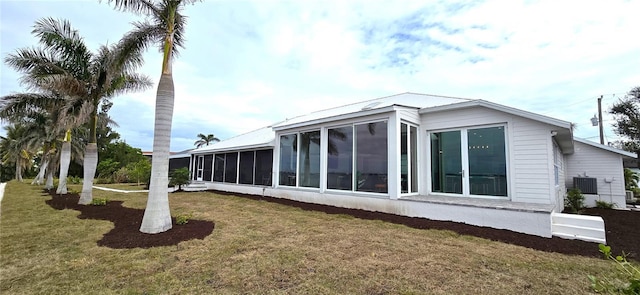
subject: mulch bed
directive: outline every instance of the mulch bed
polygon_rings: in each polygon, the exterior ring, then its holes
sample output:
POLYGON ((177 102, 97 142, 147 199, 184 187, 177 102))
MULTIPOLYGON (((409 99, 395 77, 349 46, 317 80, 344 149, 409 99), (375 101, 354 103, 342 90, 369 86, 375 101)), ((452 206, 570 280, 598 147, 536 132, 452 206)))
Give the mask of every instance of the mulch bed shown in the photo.
MULTIPOLYGON (((344 214, 367 220, 379 220, 399 224, 418 229, 426 229, 449 230, 462 235, 469 235, 521 246, 543 251, 592 257, 601 257, 596 243, 558 238, 544 238, 510 231, 446 221, 436 221, 423 218, 408 217, 391 214, 300 202, 291 200, 251 195, 232 194, 217 191, 214 193, 233 195, 251 199, 271 202, 299 208, 311 211, 318 211, 330 214, 344 214)), ((109 220, 115 224, 115 228, 98 241, 98 245, 114 248, 147 248, 158 246, 176 245, 180 242, 193 239, 202 239, 211 234, 214 228, 214 223, 210 221, 196 220, 191 220, 185 225, 176 225, 173 219, 173 229, 166 232, 157 234, 146 234, 139 232, 140 225, 144 210, 122 207, 122 202, 116 201, 111 201, 105 206, 77 205, 79 197, 77 194, 59 196, 52 193, 52 199, 45 202, 54 208, 59 209, 73 209, 81 212, 79 218, 90 219, 109 220)), ((630 259, 640 260, 640 212, 608 209, 597 209, 593 208, 585 210, 584 214, 601 216, 605 222, 607 241, 615 254, 624 251, 630 259)))
POLYGON ((44 201, 49 205, 57 210, 70 209, 76 210, 82 212, 77 218, 84 219, 106 220, 114 223, 114 228, 104 235, 102 239, 98 241, 98 245, 116 249, 135 248, 149 248, 159 246, 165 246, 176 245, 180 242, 195 239, 203 239, 212 233, 215 225, 214 222, 201 220, 190 219, 187 224, 177 225, 175 218, 172 218, 173 229, 165 232, 156 234, 147 234, 139 231, 144 212, 144 209, 135 209, 122 206, 123 201, 109 201, 105 206, 81 205, 77 204, 79 200, 79 194, 73 194, 57 195, 53 192, 51 200, 44 201))

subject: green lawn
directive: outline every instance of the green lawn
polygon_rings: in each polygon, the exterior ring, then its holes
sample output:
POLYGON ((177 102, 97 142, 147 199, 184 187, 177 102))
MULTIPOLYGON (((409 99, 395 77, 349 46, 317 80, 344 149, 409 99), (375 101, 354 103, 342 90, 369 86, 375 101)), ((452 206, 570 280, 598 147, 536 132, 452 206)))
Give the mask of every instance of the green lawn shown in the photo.
MULTIPOLYGON (((303 210, 278 204, 204 192, 170 194, 172 214, 193 213, 193 218, 213 221, 216 225, 212 234, 203 240, 190 240, 174 246, 117 250, 97 246, 96 242, 113 227, 111 222, 75 218, 79 213, 73 210, 54 210, 43 202, 51 197, 43 194, 40 187, 11 181, 7 186, 1 207, 0 234, 0 294, 240 294, 470 294, 581 294, 590 292, 587 274, 602 276, 615 270, 615 265, 604 260, 543 252, 441 230, 421 230, 384 222, 303 210)), ((125 194, 94 190, 94 196, 124 201, 124 207, 145 208, 147 193, 125 194)), ((80 185, 71 187, 79 192, 80 185)))

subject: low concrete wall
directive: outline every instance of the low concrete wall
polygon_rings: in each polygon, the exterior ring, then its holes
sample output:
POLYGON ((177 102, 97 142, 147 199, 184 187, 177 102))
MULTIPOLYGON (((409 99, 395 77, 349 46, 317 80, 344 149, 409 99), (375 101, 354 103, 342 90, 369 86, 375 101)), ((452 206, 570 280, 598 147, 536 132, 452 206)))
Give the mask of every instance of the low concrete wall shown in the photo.
POLYGON ((206 183, 208 189, 237 193, 259 195, 325 205, 347 208, 381 212, 411 217, 418 217, 436 220, 457 222, 500 229, 505 229, 528 234, 545 237, 552 237, 550 212, 538 212, 508 209, 504 208, 494 208, 441 204, 411 200, 393 200, 386 197, 381 197, 373 195, 355 195, 348 193, 321 193, 298 189, 274 189, 270 187, 263 187, 217 183, 206 183))

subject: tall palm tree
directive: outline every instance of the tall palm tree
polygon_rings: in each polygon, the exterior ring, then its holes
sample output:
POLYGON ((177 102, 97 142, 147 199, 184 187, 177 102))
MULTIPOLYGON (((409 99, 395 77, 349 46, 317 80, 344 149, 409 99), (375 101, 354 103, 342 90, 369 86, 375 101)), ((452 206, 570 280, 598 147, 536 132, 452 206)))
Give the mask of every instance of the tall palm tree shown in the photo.
POLYGON ((110 46, 102 45, 96 53, 92 53, 86 46, 77 31, 73 29, 68 21, 47 18, 37 21, 32 32, 38 38, 44 48, 23 48, 5 58, 5 62, 23 74, 22 82, 35 89, 58 93, 66 97, 67 102, 63 110, 70 114, 74 114, 78 123, 89 122, 90 137, 85 149, 83 186, 79 204, 89 204, 92 200, 92 188, 98 159, 96 133, 99 103, 106 101, 119 94, 142 90, 151 86, 151 80, 134 72, 142 63, 142 53, 122 42, 110 46))
POLYGON ((198 148, 202 147, 203 146, 207 146, 212 143, 214 142, 218 142, 221 140, 218 138, 214 136, 216 135, 212 134, 205 135, 201 133, 200 132, 197 136, 199 139, 193 144, 198 148))
POLYGON ((172 226, 168 198, 168 172, 170 141, 174 101, 174 88, 172 74, 172 60, 184 43, 184 34, 187 18, 180 13, 185 5, 200 2, 197 0, 107 0, 114 3, 116 9, 142 14, 147 17, 147 22, 134 22, 135 29, 128 34, 125 42, 138 49, 143 49, 151 45, 157 45, 163 54, 162 71, 156 95, 156 100, 152 168, 148 199, 140 230, 145 233, 159 233, 169 230, 172 226))

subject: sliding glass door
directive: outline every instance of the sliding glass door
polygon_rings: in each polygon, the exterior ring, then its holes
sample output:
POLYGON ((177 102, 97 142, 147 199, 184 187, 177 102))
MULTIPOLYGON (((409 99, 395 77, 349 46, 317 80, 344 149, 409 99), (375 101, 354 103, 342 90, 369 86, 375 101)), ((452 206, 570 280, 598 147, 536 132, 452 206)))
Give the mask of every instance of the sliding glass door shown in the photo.
POLYGON ((466 195, 491 196, 507 196, 507 174, 506 147, 504 126, 481 128, 472 128, 442 132, 435 132, 430 134, 431 156, 431 191, 435 192, 466 195))

